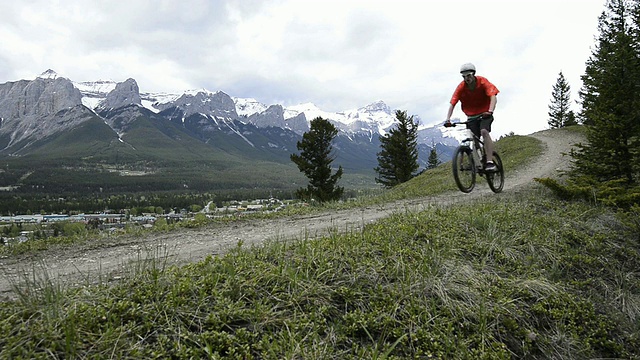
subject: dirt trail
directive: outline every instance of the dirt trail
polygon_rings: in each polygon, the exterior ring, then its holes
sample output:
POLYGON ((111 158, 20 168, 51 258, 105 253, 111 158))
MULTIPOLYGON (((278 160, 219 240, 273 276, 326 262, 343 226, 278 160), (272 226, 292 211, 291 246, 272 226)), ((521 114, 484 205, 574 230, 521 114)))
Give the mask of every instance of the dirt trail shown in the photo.
MULTIPOLYGON (((103 280, 117 279, 123 275, 133 262, 143 259, 165 257, 172 264, 199 261, 212 254, 219 254, 241 241, 246 246, 272 240, 307 238, 325 235, 332 231, 355 230, 398 211, 425 209, 434 205, 447 204, 493 194, 481 177, 475 190, 469 194, 459 192, 430 197, 400 201, 357 209, 343 210, 305 216, 296 216, 270 220, 255 220, 225 225, 213 225, 197 229, 187 229, 164 234, 151 234, 137 237, 125 236, 101 239, 84 244, 57 248, 34 254, 0 258, 0 300, 14 297, 12 284, 19 284, 25 279, 41 279, 45 277, 61 284, 70 286, 103 280)), ((535 177, 555 176, 558 170, 567 168, 570 157, 562 155, 569 152, 572 145, 582 140, 579 135, 568 131, 542 131, 529 135, 542 141, 546 145, 542 156, 525 168, 509 174, 505 181, 504 193, 531 185, 535 177)))

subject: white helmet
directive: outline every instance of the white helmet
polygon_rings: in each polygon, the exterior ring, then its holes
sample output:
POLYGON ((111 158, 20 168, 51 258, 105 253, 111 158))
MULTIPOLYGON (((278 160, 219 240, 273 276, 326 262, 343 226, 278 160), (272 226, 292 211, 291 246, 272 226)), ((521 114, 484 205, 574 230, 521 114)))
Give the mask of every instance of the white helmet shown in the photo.
POLYGON ((471 63, 466 63, 462 65, 460 69, 460 73, 471 72, 473 72, 475 75, 476 70, 475 66, 471 63))

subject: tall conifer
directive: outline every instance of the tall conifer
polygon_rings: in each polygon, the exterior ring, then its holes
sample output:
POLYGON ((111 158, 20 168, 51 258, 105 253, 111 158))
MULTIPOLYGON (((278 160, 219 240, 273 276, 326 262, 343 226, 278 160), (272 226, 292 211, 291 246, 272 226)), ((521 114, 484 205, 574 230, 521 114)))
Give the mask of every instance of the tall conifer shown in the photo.
POLYGON ((640 78, 639 73, 640 65, 637 38, 638 0, 633 1, 634 7, 630 8, 627 0, 609 0, 606 5, 606 9, 599 18, 598 26, 599 34, 596 45, 587 63, 580 95, 582 102, 581 116, 583 124, 587 125, 587 143, 579 145, 577 150, 572 153, 574 160, 574 169, 577 174, 592 176, 598 181, 621 179, 630 184, 638 181, 638 149, 640 145, 640 78))
POLYGON ((414 120, 413 116, 408 116, 406 111, 396 110, 396 117, 398 121, 397 126, 380 138, 382 150, 377 154, 378 158, 378 166, 374 170, 379 174, 375 181, 387 187, 391 187, 407 181, 414 177, 419 167, 418 162, 417 137, 418 125, 414 120))
POLYGON ((309 200, 313 199, 322 202, 337 200, 342 196, 345 188, 337 186, 337 182, 341 178, 343 171, 341 166, 337 169, 336 173, 332 175, 332 171, 331 164, 335 158, 332 154, 333 148, 331 144, 338 132, 334 125, 321 117, 317 117, 310 122, 310 130, 303 135, 303 139, 297 142, 297 147, 301 154, 292 154, 290 158, 306 176, 309 180, 308 186, 297 190, 296 194, 299 198, 309 200))
POLYGON ((570 109, 570 86, 567 82, 561 70, 556 83, 552 89, 552 95, 551 104, 548 106, 549 110, 548 114, 549 118, 548 123, 551 128, 558 128, 570 125, 575 121, 572 111, 570 109))
POLYGON ((428 169, 432 169, 436 167, 441 164, 441 161, 439 160, 435 145, 432 141, 432 148, 431 148, 428 160, 427 167, 428 169))

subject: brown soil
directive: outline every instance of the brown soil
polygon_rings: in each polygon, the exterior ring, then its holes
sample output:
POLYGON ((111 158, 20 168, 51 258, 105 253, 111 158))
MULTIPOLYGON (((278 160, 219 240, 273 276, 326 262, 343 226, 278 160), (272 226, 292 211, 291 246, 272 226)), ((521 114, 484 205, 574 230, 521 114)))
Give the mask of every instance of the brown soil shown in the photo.
MULTIPOLYGON (((355 209, 328 212, 304 216, 295 216, 269 220, 250 220, 223 225, 218 224, 196 229, 185 229, 163 234, 154 233, 136 237, 130 236, 106 237, 82 244, 67 246, 61 246, 32 254, 0 258, 0 299, 15 298, 14 286, 20 286, 26 280, 40 279, 35 283, 41 283, 43 279, 65 286, 72 286, 118 279, 125 275, 132 265, 141 260, 159 258, 171 264, 182 264, 201 260, 210 255, 220 254, 241 242, 246 246, 270 240, 301 239, 326 235, 330 232, 354 230, 401 210, 419 210, 436 205, 448 204, 484 196, 502 196, 493 194, 481 178, 472 193, 464 194, 460 192, 443 194, 438 196, 407 200, 355 209)), ((572 145, 582 140, 578 133, 566 131, 542 131, 530 135, 545 143, 545 150, 541 157, 524 168, 509 174, 505 180, 504 194, 533 185, 533 177, 553 177, 557 175, 557 171, 568 167, 570 158, 566 156, 572 145)))

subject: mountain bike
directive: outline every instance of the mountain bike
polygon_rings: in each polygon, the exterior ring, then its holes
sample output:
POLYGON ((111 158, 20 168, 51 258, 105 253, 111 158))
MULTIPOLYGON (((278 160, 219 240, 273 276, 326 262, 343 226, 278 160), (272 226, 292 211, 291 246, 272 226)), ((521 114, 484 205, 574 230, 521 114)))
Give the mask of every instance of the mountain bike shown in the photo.
MULTIPOLYGON (((476 183, 476 175, 485 177, 491 190, 495 193, 502 192, 504 185, 504 168, 499 154, 493 150, 493 161, 497 168, 492 171, 485 171, 486 157, 483 141, 477 136, 466 126, 468 137, 464 139, 459 147, 455 150, 452 161, 453 176, 458 187, 462 192, 467 193, 471 192, 474 188, 476 183)), ((445 127, 454 127, 457 125, 467 125, 475 121, 481 121, 482 115, 477 116, 469 117, 466 122, 451 123, 445 124, 445 127)))

